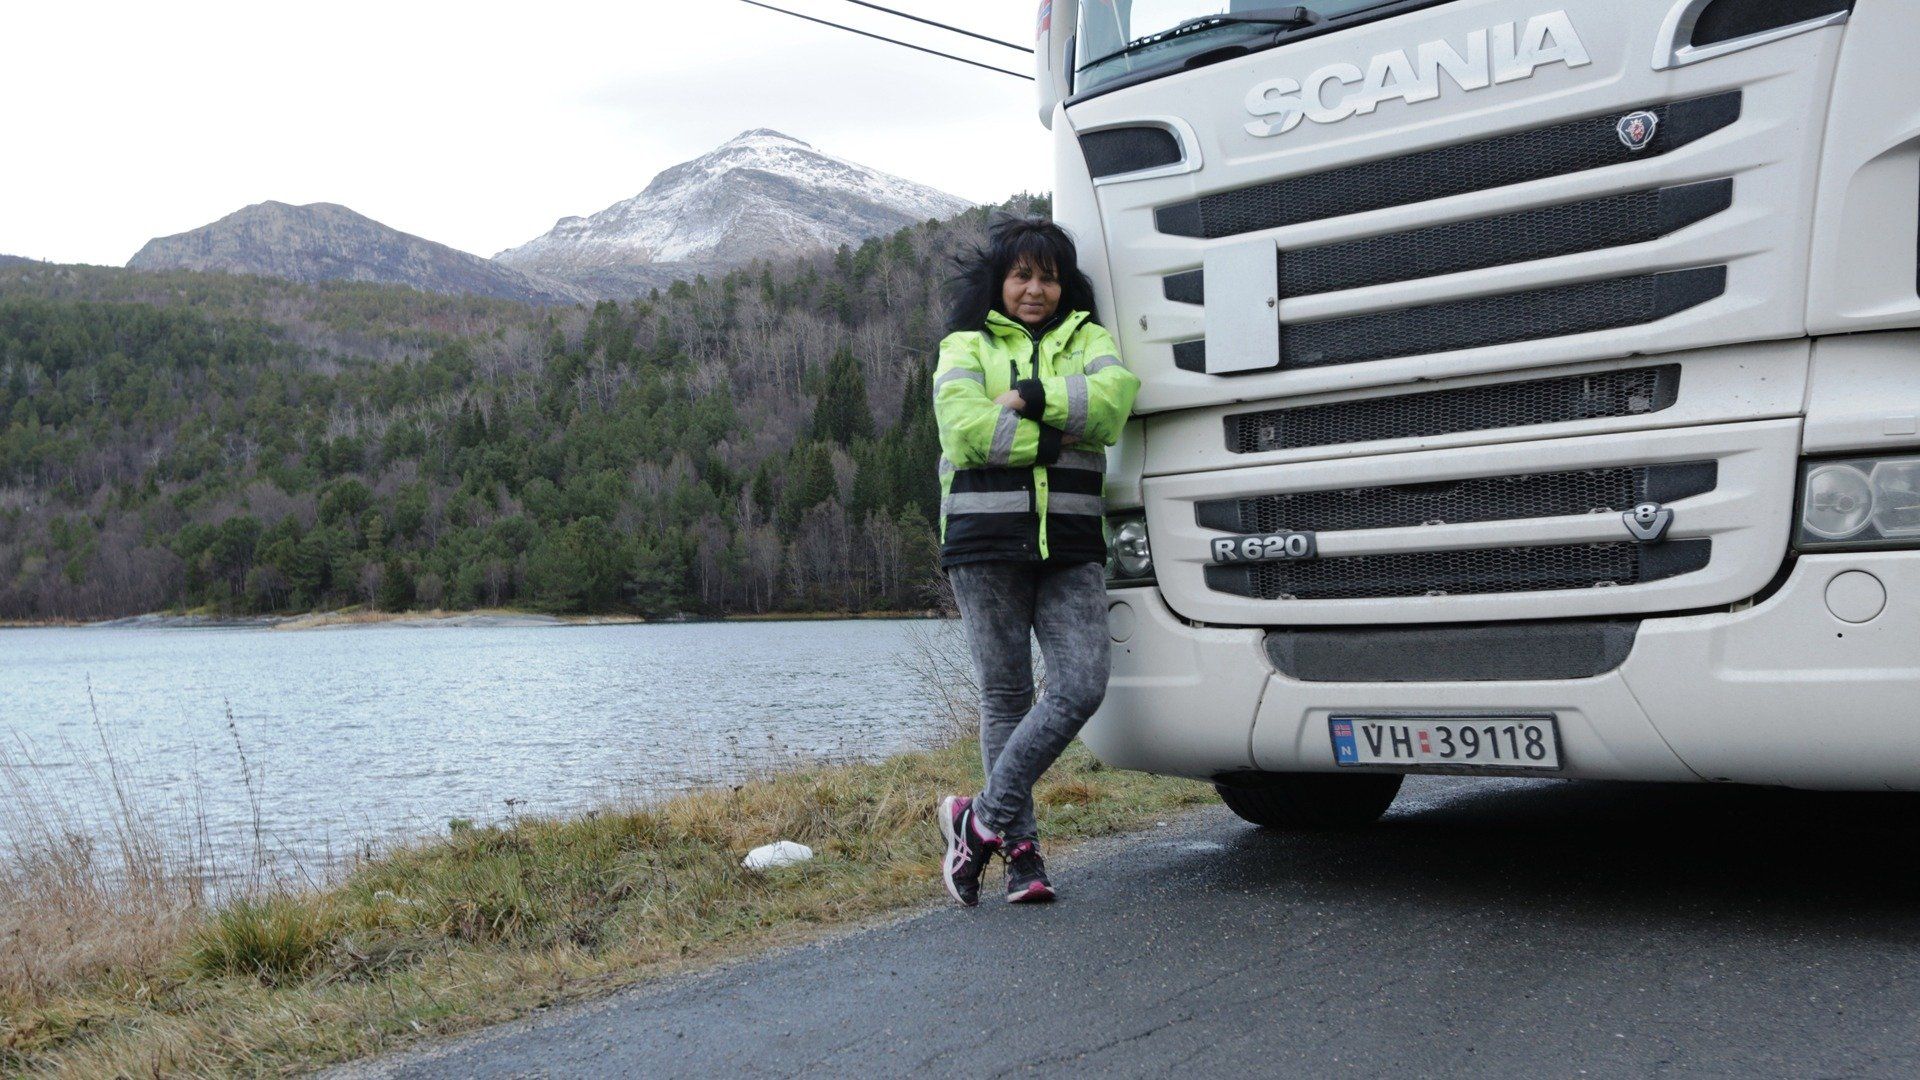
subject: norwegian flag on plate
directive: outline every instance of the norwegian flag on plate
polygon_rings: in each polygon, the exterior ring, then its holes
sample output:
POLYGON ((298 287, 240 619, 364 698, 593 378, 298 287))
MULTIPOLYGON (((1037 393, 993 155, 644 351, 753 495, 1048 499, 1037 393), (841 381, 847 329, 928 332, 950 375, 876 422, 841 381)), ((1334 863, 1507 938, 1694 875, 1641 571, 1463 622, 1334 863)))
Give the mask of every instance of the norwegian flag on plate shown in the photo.
POLYGON ((1332 721, 1331 728, 1337 764, 1357 764, 1359 760, 1358 747, 1354 739, 1353 725, 1348 721, 1336 719, 1332 721))

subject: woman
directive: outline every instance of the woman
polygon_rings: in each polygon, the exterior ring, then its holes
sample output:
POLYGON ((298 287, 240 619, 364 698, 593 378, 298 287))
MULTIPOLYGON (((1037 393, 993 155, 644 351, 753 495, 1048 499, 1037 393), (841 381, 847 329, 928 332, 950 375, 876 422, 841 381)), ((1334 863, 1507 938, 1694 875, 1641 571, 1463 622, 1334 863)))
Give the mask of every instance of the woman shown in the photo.
POLYGON ((1139 381, 1121 365, 1113 338, 1096 323, 1091 283, 1078 267, 1074 243, 1060 227, 1042 219, 1002 219, 991 228, 989 246, 962 260, 950 323, 934 378, 935 407, 942 449, 942 563, 954 590, 981 689, 981 745, 987 785, 977 796, 943 798, 937 814, 947 848, 943 874, 948 891, 965 906, 977 904, 981 874, 995 852, 1005 853, 1009 902, 1047 901, 1055 898, 1039 851, 1031 788, 1069 744, 1104 696, 1109 669, 1103 516, 1104 448, 1116 441, 1133 405, 1139 381), (1037 635, 1048 674, 1047 691, 1035 702, 1030 635, 1037 635))

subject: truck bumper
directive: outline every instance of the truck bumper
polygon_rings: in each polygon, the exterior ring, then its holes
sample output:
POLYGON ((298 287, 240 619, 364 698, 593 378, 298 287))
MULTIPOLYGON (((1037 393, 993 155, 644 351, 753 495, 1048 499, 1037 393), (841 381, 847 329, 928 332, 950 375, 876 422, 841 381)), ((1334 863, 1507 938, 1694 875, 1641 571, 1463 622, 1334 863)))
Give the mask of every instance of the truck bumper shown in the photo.
POLYGON ((1811 788, 1920 790, 1920 551, 1801 556, 1784 586, 1764 601, 1742 611, 1646 619, 1624 664, 1598 677, 1562 680, 1371 683, 1305 682, 1277 673, 1264 648, 1265 629, 1192 627, 1170 611, 1155 588, 1118 590, 1109 594, 1114 672, 1105 702, 1082 735, 1098 756, 1117 767, 1204 778, 1240 771, 1334 772, 1328 716, 1349 713, 1552 713, 1557 717, 1565 768, 1552 775, 1585 779, 1734 782, 1811 788))

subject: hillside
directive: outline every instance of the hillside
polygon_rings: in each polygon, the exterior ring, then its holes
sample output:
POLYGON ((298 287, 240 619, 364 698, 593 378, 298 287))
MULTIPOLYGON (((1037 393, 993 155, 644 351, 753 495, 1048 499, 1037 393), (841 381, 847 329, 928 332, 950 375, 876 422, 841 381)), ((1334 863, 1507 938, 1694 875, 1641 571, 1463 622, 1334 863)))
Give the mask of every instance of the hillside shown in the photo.
POLYGON ((916 606, 934 565, 935 455, 927 376, 940 325, 937 297, 953 250, 981 236, 984 209, 946 223, 918 225, 834 254, 756 264, 627 302, 559 309, 346 281, 311 286, 253 277, 24 264, 0 268, 0 618, 94 618, 201 605, 235 612, 298 611, 367 601, 384 607, 521 605, 559 612, 719 613, 916 606))
POLYGON ((404 285, 435 293, 464 294, 537 303, 571 303, 591 299, 588 292, 399 231, 336 204, 320 203, 297 206, 270 201, 248 206, 202 228, 149 241, 127 264, 131 270, 181 269, 270 276, 301 283, 344 281, 404 285))

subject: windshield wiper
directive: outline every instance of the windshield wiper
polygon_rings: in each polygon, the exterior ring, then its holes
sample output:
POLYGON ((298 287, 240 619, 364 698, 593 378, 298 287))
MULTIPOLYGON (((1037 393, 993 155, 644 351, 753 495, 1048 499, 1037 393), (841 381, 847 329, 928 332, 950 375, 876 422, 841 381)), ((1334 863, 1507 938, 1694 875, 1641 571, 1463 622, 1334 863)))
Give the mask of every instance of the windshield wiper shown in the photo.
POLYGON ((1165 30, 1132 41, 1122 48, 1084 64, 1089 68, 1144 47, 1227 26, 1252 25, 1272 26, 1282 31, 1308 28, 1326 22, 1326 17, 1304 6, 1296 6, 1207 15, 1185 21, 1165 30))
POLYGON ((1216 25, 1247 24, 1274 25, 1289 29, 1298 29, 1320 24, 1326 21, 1326 17, 1304 6, 1296 6, 1225 13, 1198 17, 1179 24, 1163 32, 1163 36, 1176 36, 1185 31, 1216 25))

